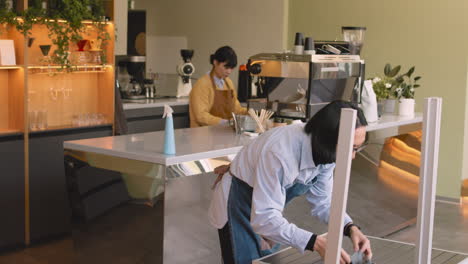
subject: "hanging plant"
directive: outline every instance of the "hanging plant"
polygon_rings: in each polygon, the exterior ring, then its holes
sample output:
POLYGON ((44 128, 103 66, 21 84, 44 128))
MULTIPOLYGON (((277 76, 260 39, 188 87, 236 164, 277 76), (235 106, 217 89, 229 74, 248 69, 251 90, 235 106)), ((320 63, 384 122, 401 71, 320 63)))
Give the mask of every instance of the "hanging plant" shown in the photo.
MULTIPOLYGON (((29 8, 18 14, 13 10, 8 10, 6 0, 0 0, 0 24, 5 24, 8 26, 13 26, 22 34, 26 37, 30 37, 32 29, 34 25, 45 25, 49 31, 48 35, 55 47, 54 53, 52 57, 52 62, 58 65, 63 69, 70 71, 75 70, 69 57, 70 51, 70 43, 75 43, 82 39, 86 28, 83 20, 92 20, 92 24, 96 31, 97 37, 102 43, 102 48, 105 48, 110 37, 109 33, 106 30, 104 22, 104 6, 102 0, 48 0, 49 9, 42 9, 42 0, 29 0, 29 8)), ((102 62, 106 63, 105 52, 102 57, 102 62)))
MULTIPOLYGON (((97 37, 102 43, 102 47, 105 48, 107 40, 111 37, 105 29, 105 24, 103 23, 104 11, 102 0, 64 0, 56 2, 58 6, 54 8, 54 12, 50 13, 50 20, 44 21, 49 31, 49 36, 56 47, 53 58, 53 62, 61 66, 68 71, 75 70, 70 59, 70 43, 76 43, 84 38, 82 37, 86 32, 86 25, 82 23, 85 20, 91 20, 97 32, 97 37)), ((102 58, 103 63, 107 62, 104 55, 102 58)))

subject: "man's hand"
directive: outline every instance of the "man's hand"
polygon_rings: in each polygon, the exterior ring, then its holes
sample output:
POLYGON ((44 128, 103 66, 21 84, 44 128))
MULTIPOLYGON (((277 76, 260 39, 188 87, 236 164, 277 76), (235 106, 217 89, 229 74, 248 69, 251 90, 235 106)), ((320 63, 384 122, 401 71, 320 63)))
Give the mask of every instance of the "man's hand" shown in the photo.
POLYGON ((230 166, 228 165, 223 165, 219 166, 214 169, 214 173, 218 175, 218 176, 215 181, 212 187, 212 191, 216 186, 220 181, 221 181, 224 174, 229 171, 230 166))
MULTIPOLYGON (((326 251, 327 243, 327 233, 326 233, 319 236, 317 236, 314 246, 314 251, 316 251, 324 260, 326 251)), ((351 262, 351 259, 349 255, 342 249, 341 248, 341 253, 340 264, 347 264, 351 262)))
POLYGON ((369 261, 372 257, 372 252, 370 244, 370 242, 366 236, 355 226, 352 226, 350 230, 350 238, 353 244, 354 249, 355 253, 356 251, 360 251, 365 254, 369 261))

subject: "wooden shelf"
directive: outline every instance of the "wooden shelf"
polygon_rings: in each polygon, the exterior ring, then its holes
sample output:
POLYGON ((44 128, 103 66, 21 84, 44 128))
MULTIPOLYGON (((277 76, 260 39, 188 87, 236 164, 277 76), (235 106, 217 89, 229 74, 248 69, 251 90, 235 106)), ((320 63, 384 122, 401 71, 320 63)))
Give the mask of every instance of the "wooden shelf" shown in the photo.
POLYGON ((53 126, 49 126, 45 129, 41 129, 30 130, 29 133, 33 133, 33 134, 37 133, 41 133, 55 131, 75 130, 87 129, 92 128, 107 127, 112 126, 112 123, 105 123, 103 124, 94 125, 82 126, 74 126, 70 124, 71 125, 53 126))
POLYGON ((15 135, 23 133, 21 130, 17 129, 0 129, 0 136, 13 135, 15 135))

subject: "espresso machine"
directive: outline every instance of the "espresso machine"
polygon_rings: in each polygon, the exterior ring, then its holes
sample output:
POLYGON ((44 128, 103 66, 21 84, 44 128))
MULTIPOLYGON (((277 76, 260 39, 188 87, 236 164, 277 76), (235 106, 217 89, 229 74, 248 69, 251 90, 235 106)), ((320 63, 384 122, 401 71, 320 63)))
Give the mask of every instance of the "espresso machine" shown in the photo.
MULTIPOLYGON (((247 68, 251 76, 251 81, 247 82, 247 87, 243 88, 250 95, 249 99, 257 104, 260 98, 264 98, 264 107, 275 112, 275 117, 307 120, 328 103, 337 99, 360 103, 361 90, 364 80, 364 63, 359 54, 363 38, 358 42, 357 38, 353 38, 354 42, 342 41, 314 41, 313 46, 314 52, 307 51, 302 54, 295 54, 287 52, 281 53, 262 53, 249 57, 247 68)), ((343 31, 345 35, 349 33, 344 26, 343 31)), ((356 27, 351 30, 356 31, 356 27)), ((366 29, 360 28, 361 31, 366 29)))
POLYGON ((123 99, 143 99, 147 98, 145 94, 145 68, 146 56, 116 56, 116 79, 120 86, 121 95, 123 99))

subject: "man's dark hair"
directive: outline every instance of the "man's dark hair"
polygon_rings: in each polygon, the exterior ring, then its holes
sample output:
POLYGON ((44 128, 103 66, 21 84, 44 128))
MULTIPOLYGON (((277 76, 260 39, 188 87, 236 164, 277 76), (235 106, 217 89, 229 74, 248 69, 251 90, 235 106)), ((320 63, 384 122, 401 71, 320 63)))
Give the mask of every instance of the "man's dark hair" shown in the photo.
POLYGON ((216 50, 216 52, 210 56, 210 62, 212 65, 215 59, 219 62, 226 62, 225 67, 229 68, 233 68, 237 66, 237 56, 235 52, 231 47, 227 46, 223 46, 216 50))
POLYGON ((311 136, 311 141, 313 161, 316 165, 323 164, 334 163, 336 160, 336 150, 338 139, 339 129, 341 110, 344 108, 351 108, 357 110, 356 127, 357 128, 368 125, 362 110, 354 103, 338 100, 327 105, 315 114, 307 123, 305 127, 305 132, 311 136))

